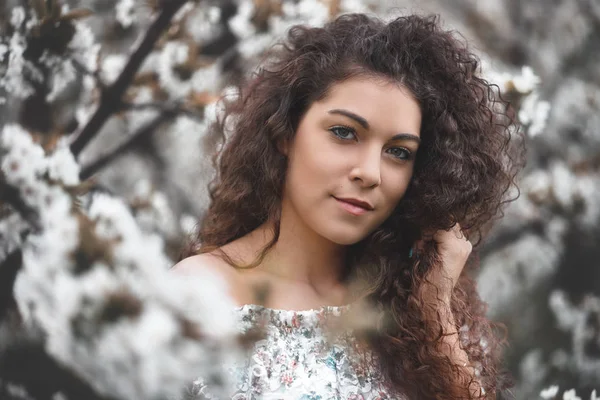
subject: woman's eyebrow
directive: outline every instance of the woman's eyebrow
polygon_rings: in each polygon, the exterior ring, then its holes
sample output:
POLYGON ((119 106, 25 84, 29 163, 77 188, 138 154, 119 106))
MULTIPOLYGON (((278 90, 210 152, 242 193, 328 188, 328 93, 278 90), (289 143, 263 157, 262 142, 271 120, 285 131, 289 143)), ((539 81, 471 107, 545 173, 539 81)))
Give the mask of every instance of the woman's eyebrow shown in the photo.
POLYGON ((360 124, 364 129, 369 130, 370 126, 367 120, 364 118, 350 111, 342 109, 333 109, 327 112, 330 114, 338 114, 343 115, 354 120, 360 124))
MULTIPOLYGON (((329 114, 336 114, 343 115, 347 117, 352 119, 361 125, 364 129, 369 130, 370 126, 368 122, 365 118, 350 111, 343 109, 333 109, 328 111, 329 114)), ((401 133, 393 136, 390 140, 409 140, 414 141, 417 143, 421 143, 420 137, 413 134, 405 133, 401 133)))
POLYGON ((405 133, 401 133, 393 136, 390 140, 408 140, 413 141, 420 145, 421 141, 420 137, 413 134, 405 133))

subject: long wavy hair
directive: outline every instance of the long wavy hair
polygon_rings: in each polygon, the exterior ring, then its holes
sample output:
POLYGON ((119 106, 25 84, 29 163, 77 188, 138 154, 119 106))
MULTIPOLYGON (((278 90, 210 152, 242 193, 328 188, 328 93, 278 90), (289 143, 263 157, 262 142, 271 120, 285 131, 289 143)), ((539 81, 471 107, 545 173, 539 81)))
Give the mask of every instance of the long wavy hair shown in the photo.
POLYGON ((472 273, 477 264, 475 251, 494 220, 502 216, 503 205, 519 196, 515 178, 524 161, 524 142, 508 103, 501 98, 498 89, 480 76, 480 64, 459 35, 442 29, 438 16, 404 16, 388 21, 362 14, 345 14, 321 27, 293 26, 282 41, 270 48, 260 67, 240 86, 238 96, 233 99, 223 98, 224 114, 210 129, 209 136, 221 147, 212 155, 217 174, 209 186, 211 202, 195 234, 180 258, 212 251, 252 231, 265 222, 273 222, 274 235, 252 266, 257 265, 278 240, 282 195, 288 159, 279 151, 278 143, 292 140, 301 118, 312 103, 325 97, 332 85, 354 76, 380 77, 403 85, 414 95, 422 111, 421 144, 409 187, 393 213, 381 226, 358 243, 348 246, 347 276, 361 276, 368 280, 364 297, 388 317, 368 339, 369 344, 379 357, 381 369, 391 385, 391 390, 414 399, 444 399, 475 398, 468 389, 470 381, 466 373, 441 352, 438 345, 443 338, 441 318, 428 318, 424 311, 429 305, 419 290, 428 283, 427 273, 440 265, 434 242, 428 241, 417 257, 408 257, 411 246, 427 232, 450 228, 458 222, 474 244, 474 251, 453 291, 451 305, 462 346, 476 370, 482 386, 489 395, 510 386, 510 377, 502 370, 500 351, 505 339, 500 337, 498 326, 485 317, 486 307, 478 295, 472 273))

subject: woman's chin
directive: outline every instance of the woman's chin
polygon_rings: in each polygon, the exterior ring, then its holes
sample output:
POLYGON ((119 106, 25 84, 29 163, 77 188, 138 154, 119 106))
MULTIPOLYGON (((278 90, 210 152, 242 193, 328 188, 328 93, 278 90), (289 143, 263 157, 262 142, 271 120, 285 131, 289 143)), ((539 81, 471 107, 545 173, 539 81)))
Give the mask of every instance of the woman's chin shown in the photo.
POLYGON ((365 233, 358 233, 354 234, 344 233, 345 234, 328 235, 328 239, 332 242, 337 244, 347 246, 355 244, 359 242, 368 235, 365 233))

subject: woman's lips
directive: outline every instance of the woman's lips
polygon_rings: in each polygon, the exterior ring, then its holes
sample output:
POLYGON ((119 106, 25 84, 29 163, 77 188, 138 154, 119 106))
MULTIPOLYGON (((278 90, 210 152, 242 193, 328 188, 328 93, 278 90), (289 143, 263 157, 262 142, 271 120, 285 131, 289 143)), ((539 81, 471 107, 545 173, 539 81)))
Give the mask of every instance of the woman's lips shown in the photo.
POLYGON ((338 199, 334 197, 334 198, 343 209, 350 213, 354 215, 361 215, 366 213, 371 210, 346 202, 338 199))

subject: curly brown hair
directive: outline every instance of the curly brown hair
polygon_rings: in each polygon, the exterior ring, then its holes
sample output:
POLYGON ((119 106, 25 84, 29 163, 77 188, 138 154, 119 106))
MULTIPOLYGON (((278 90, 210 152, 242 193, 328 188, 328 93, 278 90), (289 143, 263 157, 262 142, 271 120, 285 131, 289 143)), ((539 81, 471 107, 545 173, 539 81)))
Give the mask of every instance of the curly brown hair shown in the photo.
MULTIPOLYGON (((212 251, 252 231, 267 221, 274 222, 275 234, 254 265, 258 264, 278 240, 280 211, 287 160, 276 144, 292 139, 301 118, 312 103, 325 97, 332 85, 354 76, 375 76, 399 83, 411 91, 422 110, 421 144, 412 179, 404 196, 392 214, 381 226, 358 243, 349 246, 348 274, 367 276, 369 284, 365 298, 387 314, 386 323, 367 338, 381 362, 381 368, 394 390, 415 399, 447 399, 470 398, 468 376, 438 349, 443 333, 440 320, 427 318, 423 310, 428 306, 419 289, 427 283, 427 273, 440 264, 434 243, 429 241, 418 257, 409 258, 409 250, 416 240, 425 237, 425 233, 450 228, 457 223, 467 232, 476 249, 493 221, 502 215, 503 205, 519 196, 514 177, 524 164, 524 140, 511 114, 509 104, 501 98, 498 89, 480 76, 479 61, 456 32, 442 30, 438 16, 404 16, 387 21, 363 14, 345 14, 321 27, 293 26, 283 41, 269 49, 262 65, 240 88, 239 96, 232 100, 224 99, 225 113, 210 130, 210 137, 223 140, 223 147, 213 155, 217 174, 209 186, 211 202, 198 231, 182 257, 212 251), (236 123, 227 125, 232 116, 236 123)), ((482 387, 490 395, 511 385, 508 373, 501 371, 500 350, 504 340, 498 337, 498 326, 485 317, 486 305, 480 298, 471 275, 477 263, 474 252, 454 289, 451 304, 457 327, 462 333, 462 347, 477 370, 482 387)))

